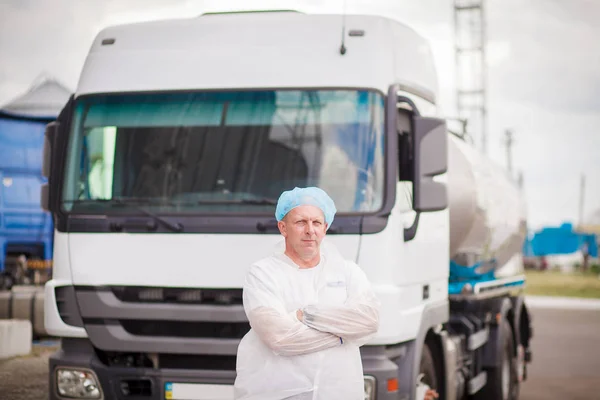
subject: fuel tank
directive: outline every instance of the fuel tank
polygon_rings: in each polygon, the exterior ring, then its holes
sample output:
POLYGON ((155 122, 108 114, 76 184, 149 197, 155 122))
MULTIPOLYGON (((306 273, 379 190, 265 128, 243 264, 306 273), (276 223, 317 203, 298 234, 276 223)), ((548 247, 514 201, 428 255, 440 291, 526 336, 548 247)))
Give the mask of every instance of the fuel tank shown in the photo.
POLYGON ((524 197, 516 182, 509 177, 505 169, 496 164, 468 143, 453 135, 449 135, 449 152, 448 181, 450 226, 450 257, 458 266, 471 267, 479 263, 481 272, 485 272, 493 268, 495 277, 505 277, 520 274, 523 270, 521 252, 526 233, 526 213, 524 197))

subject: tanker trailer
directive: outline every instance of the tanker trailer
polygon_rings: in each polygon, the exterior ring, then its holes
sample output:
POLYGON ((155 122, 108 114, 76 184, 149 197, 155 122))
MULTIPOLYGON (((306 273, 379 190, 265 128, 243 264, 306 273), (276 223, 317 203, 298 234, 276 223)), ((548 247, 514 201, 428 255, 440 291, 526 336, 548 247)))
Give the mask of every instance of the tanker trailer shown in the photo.
POLYGON ((522 255, 522 248, 527 232, 525 203, 521 191, 505 170, 484 156, 462 139, 452 136, 449 142, 449 159, 448 182, 450 225, 450 294, 459 293, 463 290, 467 291, 476 284, 498 285, 498 279, 503 284, 522 281, 523 266, 522 255))
POLYGON ((448 142, 448 190, 450 229, 449 251, 450 261, 448 291, 450 310, 449 322, 445 327, 449 337, 442 341, 446 372, 444 377, 447 385, 455 388, 450 397, 459 399, 471 395, 477 399, 518 399, 520 382, 527 378, 527 363, 531 361, 530 342, 532 335, 529 313, 524 300, 525 279, 523 275, 522 247, 526 234, 526 219, 525 202, 518 186, 503 169, 484 156, 461 138, 450 134, 448 142), (456 369, 451 367, 456 360, 456 369))

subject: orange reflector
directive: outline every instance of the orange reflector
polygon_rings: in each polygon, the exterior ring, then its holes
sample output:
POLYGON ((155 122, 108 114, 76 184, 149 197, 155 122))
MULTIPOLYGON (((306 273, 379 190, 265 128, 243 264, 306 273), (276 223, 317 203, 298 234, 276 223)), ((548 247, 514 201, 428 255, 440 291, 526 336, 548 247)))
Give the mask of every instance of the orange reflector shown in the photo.
POLYGON ((398 380, 397 378, 392 378, 394 379, 388 379, 387 382, 387 391, 389 392, 393 392, 398 391, 399 387, 398 380))
POLYGON ((502 315, 499 313, 497 313, 496 316, 496 320, 498 324, 500 324, 502 319, 502 315))

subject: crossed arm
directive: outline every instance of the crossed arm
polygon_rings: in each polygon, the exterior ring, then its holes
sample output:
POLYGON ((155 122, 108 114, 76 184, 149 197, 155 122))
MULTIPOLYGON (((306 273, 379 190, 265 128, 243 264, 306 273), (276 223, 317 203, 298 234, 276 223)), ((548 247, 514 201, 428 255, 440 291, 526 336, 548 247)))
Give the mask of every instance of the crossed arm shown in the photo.
POLYGON ((312 353, 334 347, 339 346, 341 342, 340 338, 330 333, 318 331, 303 324, 290 314, 282 314, 274 308, 268 307, 261 307, 254 310, 250 313, 250 323, 252 327, 262 340, 276 355, 292 356, 312 353))
POLYGON ((370 288, 364 273, 354 264, 348 289, 348 299, 343 306, 330 306, 310 305, 301 309, 302 323, 297 316, 297 310, 290 313, 286 313, 281 300, 274 290, 274 283, 256 273, 252 268, 248 274, 244 288, 244 303, 251 326, 261 339, 275 354, 289 356, 307 354, 338 346, 349 340, 359 346, 367 342, 377 331, 379 322, 378 303, 370 288))

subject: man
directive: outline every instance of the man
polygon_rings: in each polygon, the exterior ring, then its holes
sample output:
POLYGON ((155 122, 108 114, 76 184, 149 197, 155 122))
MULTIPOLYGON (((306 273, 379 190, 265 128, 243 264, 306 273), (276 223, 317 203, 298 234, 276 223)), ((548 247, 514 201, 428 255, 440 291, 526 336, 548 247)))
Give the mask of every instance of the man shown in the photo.
POLYGON ((374 336, 379 327, 379 304, 364 273, 355 263, 345 260, 331 245, 320 246, 336 214, 335 205, 329 196, 319 188, 309 187, 284 192, 280 197, 276 209, 279 230, 286 245, 270 256, 257 262, 251 266, 246 277, 243 296, 244 308, 252 329, 242 340, 238 349, 235 398, 241 400, 273 400, 290 399, 335 400, 363 400, 364 380, 359 348, 374 336))
MULTIPOLYGON (((283 192, 275 209, 279 229, 285 244, 272 255, 253 264, 246 277, 243 296, 244 308, 252 329, 242 340, 238 349, 235 388, 235 398, 239 400, 364 400, 364 378, 359 348, 374 336, 379 327, 379 304, 363 271, 353 262, 346 260, 330 245, 322 242, 335 216, 336 208, 330 197, 321 189, 310 187, 283 192)), ((436 391, 427 390, 424 399, 431 400, 438 397, 436 391)))

